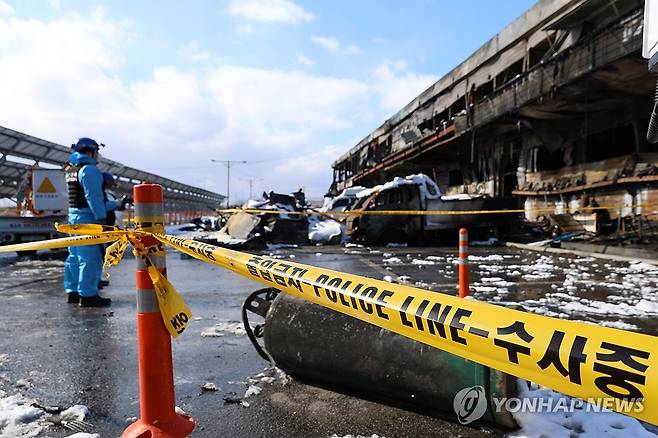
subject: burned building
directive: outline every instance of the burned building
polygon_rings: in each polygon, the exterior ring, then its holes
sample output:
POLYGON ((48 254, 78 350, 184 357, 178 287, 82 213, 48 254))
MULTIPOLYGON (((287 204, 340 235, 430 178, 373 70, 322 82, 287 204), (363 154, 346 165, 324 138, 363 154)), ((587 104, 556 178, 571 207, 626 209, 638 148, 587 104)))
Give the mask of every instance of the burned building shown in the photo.
POLYGON ((329 193, 336 193, 349 186, 379 184, 394 177, 423 172, 432 177, 446 194, 481 193, 496 197, 515 197, 529 221, 549 210, 554 213, 586 211, 588 206, 609 206, 609 218, 653 212, 650 206, 658 197, 658 148, 646 142, 645 135, 652 107, 656 78, 648 72, 646 60, 642 58, 643 0, 541 0, 342 156, 333 163, 334 180, 329 193))

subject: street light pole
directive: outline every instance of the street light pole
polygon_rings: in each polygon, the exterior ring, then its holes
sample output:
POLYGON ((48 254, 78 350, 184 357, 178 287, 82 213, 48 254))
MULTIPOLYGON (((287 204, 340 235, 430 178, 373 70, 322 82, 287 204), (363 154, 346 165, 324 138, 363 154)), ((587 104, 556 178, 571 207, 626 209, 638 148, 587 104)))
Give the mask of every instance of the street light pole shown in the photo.
POLYGON ((253 198, 253 186, 254 182, 261 181, 264 179, 262 178, 256 178, 252 177, 250 178, 242 178, 242 180, 247 181, 248 181, 249 185, 249 199, 252 200, 253 198))
POLYGON ((230 173, 231 165, 234 164, 246 164, 247 162, 248 161, 236 160, 216 160, 212 159, 211 162, 217 162, 225 164, 227 167, 227 188, 226 207, 229 208, 230 204, 230 173))

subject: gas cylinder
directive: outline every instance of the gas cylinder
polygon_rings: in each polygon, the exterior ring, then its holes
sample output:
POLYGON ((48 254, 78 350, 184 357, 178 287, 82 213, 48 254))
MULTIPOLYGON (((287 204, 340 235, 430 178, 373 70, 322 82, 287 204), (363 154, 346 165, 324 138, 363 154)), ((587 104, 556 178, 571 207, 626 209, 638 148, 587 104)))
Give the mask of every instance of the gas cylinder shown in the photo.
MULTIPOLYGON (((392 402, 397 405, 409 406, 431 415, 454 418, 459 408, 456 396, 468 388, 477 389, 486 399, 486 411, 480 420, 496 423, 507 428, 517 427, 513 417, 501 404, 502 411, 497 411, 492 398, 514 397, 517 392, 517 378, 413 340, 354 318, 280 292, 272 301, 256 298, 257 303, 245 303, 242 314, 246 324, 245 309, 254 311, 265 318, 264 324, 258 328, 258 336, 263 337, 266 353, 259 347, 261 355, 273 360, 278 367, 300 379, 346 390, 351 393, 392 402)), ((249 327, 250 338, 256 343, 255 336, 249 327)), ((270 299, 275 296, 270 292, 270 299)))

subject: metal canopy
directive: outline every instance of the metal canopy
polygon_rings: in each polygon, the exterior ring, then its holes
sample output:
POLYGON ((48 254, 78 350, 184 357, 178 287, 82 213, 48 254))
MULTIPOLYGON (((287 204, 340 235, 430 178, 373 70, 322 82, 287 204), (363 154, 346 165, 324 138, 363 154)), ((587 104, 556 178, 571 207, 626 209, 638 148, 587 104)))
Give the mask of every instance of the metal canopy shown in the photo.
MULTIPOLYGON (((0 126, 0 198, 15 198, 18 186, 24 178, 27 171, 34 165, 41 165, 47 167, 62 167, 70 157, 71 148, 41 139, 7 128, 0 126)), ((162 185, 164 192, 165 202, 170 210, 205 210, 219 208, 226 196, 182 183, 154 174, 130 167, 115 161, 104 158, 99 163, 99 168, 114 175, 117 180, 117 194, 131 194, 133 185, 148 182, 162 185)))

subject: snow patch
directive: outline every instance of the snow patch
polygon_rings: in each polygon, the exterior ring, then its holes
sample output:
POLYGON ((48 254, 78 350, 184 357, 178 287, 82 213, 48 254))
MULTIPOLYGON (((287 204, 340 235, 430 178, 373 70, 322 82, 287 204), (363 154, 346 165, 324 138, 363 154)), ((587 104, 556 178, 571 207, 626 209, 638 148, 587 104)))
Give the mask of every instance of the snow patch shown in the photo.
POLYGON ((296 248, 300 245, 297 244, 279 243, 276 244, 272 243, 267 243, 267 249, 271 251, 286 248, 296 248))
MULTIPOLYGON (((593 408, 589 411, 584 407, 573 412, 541 412, 535 413, 518 411, 512 414, 521 428, 508 436, 515 438, 573 437, 584 436, 598 437, 609 436, 614 437, 657 438, 654 434, 646 430, 639 421, 629 416, 610 411, 595 412, 593 408)), ((530 389, 520 382, 520 398, 537 399, 537 406, 558 406, 559 399, 567 399, 567 405, 571 406, 571 398, 551 390, 539 387, 535 385, 530 389)))
POLYGON ((245 390, 244 398, 246 398, 250 397, 254 395, 259 395, 262 390, 262 388, 255 385, 249 385, 246 391, 245 390))
POLYGON ((468 258, 469 261, 503 261, 504 259, 505 258, 501 255, 494 254, 490 255, 484 256, 469 255, 468 258))
POLYGON ((308 238, 313 243, 321 242, 325 244, 337 239, 342 241, 341 236, 343 236, 345 231, 344 225, 332 219, 321 220, 315 216, 311 216, 308 220, 309 227, 308 230, 308 238))
POLYGON ((411 264, 416 265, 433 265, 437 264, 435 262, 431 260, 413 259, 411 263, 411 264))
POLYGON ((63 411, 59 415, 60 419, 67 421, 82 421, 88 415, 89 411, 88 407, 81 405, 75 405, 63 411))
POLYGON ((346 435, 342 435, 334 434, 327 438, 385 438, 384 436, 376 435, 378 434, 366 435, 359 435, 361 434, 355 435, 350 434, 346 435))
POLYGON ((217 391, 218 388, 217 387, 215 383, 210 382, 206 382, 203 386, 202 384, 202 390, 204 391, 208 391, 212 392, 217 391))
POLYGON ((426 199, 437 199, 441 197, 441 191, 435 182, 427 175, 420 173, 419 174, 409 175, 403 178, 399 177, 395 177, 393 180, 389 181, 384 184, 360 191, 356 195, 357 198, 367 197, 374 193, 383 191, 406 185, 413 184, 418 185, 421 193, 421 199, 424 203, 426 199))
POLYGON ((628 270, 634 273, 645 273, 658 274, 658 266, 644 262, 636 261, 631 261, 628 270))
POLYGON ((404 262, 399 258, 397 257, 390 257, 388 258, 384 258, 383 261, 384 264, 400 264, 404 262))
POLYGON ((355 435, 350 434, 346 435, 342 435, 334 434, 327 438, 385 438, 385 436, 381 436, 376 434, 368 435, 359 435, 361 434, 355 435))
MULTIPOLYGON (((6 396, 4 392, 0 390, 0 437, 5 438, 29 438, 38 436, 44 430, 53 425, 53 421, 48 421, 48 414, 40 408, 36 407, 37 403, 34 399, 28 398, 21 394, 6 396)), ((82 421, 88 413, 88 407, 81 405, 75 405, 61 412, 58 416, 60 420, 69 421, 82 421)), ((98 437, 99 435, 88 434, 92 436, 98 437)))
POLYGON ((201 337, 222 337, 228 334, 239 336, 247 335, 242 322, 236 322, 228 321, 226 322, 221 322, 217 323, 213 326, 205 329, 201 332, 201 337))

